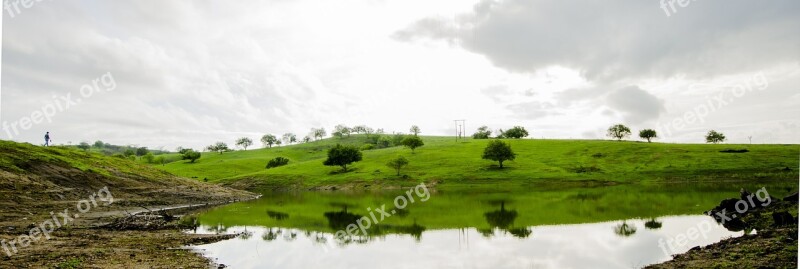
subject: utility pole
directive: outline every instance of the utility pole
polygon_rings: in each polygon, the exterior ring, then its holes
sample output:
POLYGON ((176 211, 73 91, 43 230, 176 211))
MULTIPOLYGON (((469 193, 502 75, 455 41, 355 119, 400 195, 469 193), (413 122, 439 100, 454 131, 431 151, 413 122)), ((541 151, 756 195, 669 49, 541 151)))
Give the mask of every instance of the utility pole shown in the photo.
POLYGON ((465 134, 465 124, 466 120, 462 120, 454 120, 455 125, 456 129, 456 141, 458 141, 462 139, 466 139, 465 134))

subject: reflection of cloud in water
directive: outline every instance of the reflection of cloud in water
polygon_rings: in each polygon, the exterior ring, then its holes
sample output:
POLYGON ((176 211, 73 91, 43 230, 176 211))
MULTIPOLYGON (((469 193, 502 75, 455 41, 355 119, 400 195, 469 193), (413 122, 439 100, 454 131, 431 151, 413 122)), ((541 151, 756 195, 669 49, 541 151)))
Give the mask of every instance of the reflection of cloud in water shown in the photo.
MULTIPOLYGON (((333 245, 334 239, 331 233, 305 231, 289 228, 263 228, 248 226, 247 230, 261 235, 272 233, 275 239, 268 242, 257 236, 244 240, 228 240, 197 247, 219 262, 234 268, 366 268, 371 267, 396 268, 635 268, 669 259, 658 246, 658 240, 684 233, 702 221, 707 221, 708 215, 664 217, 659 218, 661 229, 644 229, 647 220, 626 220, 626 225, 639 229, 629 237, 621 237, 612 232, 622 221, 585 224, 526 227, 527 231, 514 231, 522 233, 532 233, 536 235, 521 240, 512 234, 497 234, 490 238, 483 237, 477 229, 427 230, 419 242, 408 235, 387 234, 361 244, 333 245), (286 240, 285 234, 294 234, 297 240, 286 240)), ((709 244, 729 236, 740 236, 742 232, 731 232, 720 226, 714 226, 708 234, 708 240, 701 237, 678 250, 682 253, 695 246, 709 244)), ((229 227, 228 232, 243 232, 245 227, 229 227)), ((200 233, 209 232, 208 227, 201 227, 200 233)))

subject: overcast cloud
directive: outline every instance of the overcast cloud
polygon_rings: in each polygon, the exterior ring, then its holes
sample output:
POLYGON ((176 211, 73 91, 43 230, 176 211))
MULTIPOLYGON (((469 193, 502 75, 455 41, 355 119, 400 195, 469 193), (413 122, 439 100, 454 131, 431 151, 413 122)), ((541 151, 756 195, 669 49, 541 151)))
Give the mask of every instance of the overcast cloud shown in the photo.
MULTIPOLYGON (((293 132, 304 136, 311 127, 365 124, 390 131, 407 132, 410 125, 418 124, 426 135, 453 135, 453 119, 466 119, 469 132, 483 124, 495 129, 523 125, 537 138, 601 138, 609 125, 622 122, 634 128, 656 128, 666 142, 702 142, 702 134, 713 128, 726 133, 731 142, 745 143, 750 135, 756 143, 800 143, 800 18, 800 2, 792 0, 774 1, 714 0, 692 1, 688 7, 677 7, 668 17, 657 1, 402 1, 351 0, 330 2, 308 1, 43 1, 17 12, 3 10, 1 121, 12 125, 68 93, 81 101, 47 121, 13 135, 11 139, 39 144, 44 131, 51 131, 55 143, 102 140, 117 144, 136 144, 153 148, 200 147, 219 140, 232 144, 236 137, 293 132), (677 128, 670 123, 720 94, 726 91, 725 102, 698 122, 677 128), (113 75, 115 89, 81 97, 79 89, 107 73, 113 75), (737 96, 730 93, 730 85, 751 83, 761 73, 769 86, 737 96)), ((10 139, 4 129, 1 138, 10 139)))

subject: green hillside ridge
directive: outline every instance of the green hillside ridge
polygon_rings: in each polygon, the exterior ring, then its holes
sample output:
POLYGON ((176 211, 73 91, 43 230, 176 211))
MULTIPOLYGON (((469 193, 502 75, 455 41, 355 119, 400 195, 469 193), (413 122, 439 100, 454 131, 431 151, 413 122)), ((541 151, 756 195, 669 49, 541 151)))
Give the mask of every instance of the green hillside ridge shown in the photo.
POLYGON ((363 151, 363 160, 352 165, 353 171, 342 173, 338 167, 323 166, 327 149, 338 143, 360 146, 367 140, 363 134, 342 138, 331 138, 313 142, 288 146, 222 153, 205 153, 195 164, 182 161, 156 166, 164 170, 181 176, 221 183, 251 190, 283 188, 329 188, 333 186, 408 186, 421 182, 450 185, 469 184, 525 184, 555 180, 621 182, 681 180, 712 180, 793 179, 798 178, 800 147, 796 145, 691 144, 646 143, 629 141, 581 140, 506 139, 517 155, 516 160, 504 162, 505 169, 497 169, 497 163, 480 158, 488 140, 456 141, 454 137, 422 136, 425 144, 413 154, 409 148, 395 147, 363 151), (411 162, 399 178, 385 163, 399 155, 405 156, 411 162), (278 168, 264 169, 270 159, 280 156, 290 158, 289 164, 278 168), (748 149, 743 153, 723 153, 727 149, 748 149))

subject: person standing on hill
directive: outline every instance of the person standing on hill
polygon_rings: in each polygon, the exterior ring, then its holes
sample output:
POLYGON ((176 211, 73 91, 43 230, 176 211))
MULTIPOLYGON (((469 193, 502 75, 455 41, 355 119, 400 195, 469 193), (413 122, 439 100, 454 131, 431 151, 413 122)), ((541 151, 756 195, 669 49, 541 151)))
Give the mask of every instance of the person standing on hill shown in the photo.
POLYGON ((46 132, 45 137, 44 135, 45 142, 44 146, 49 146, 51 139, 50 141, 50 137, 49 132, 46 132))

